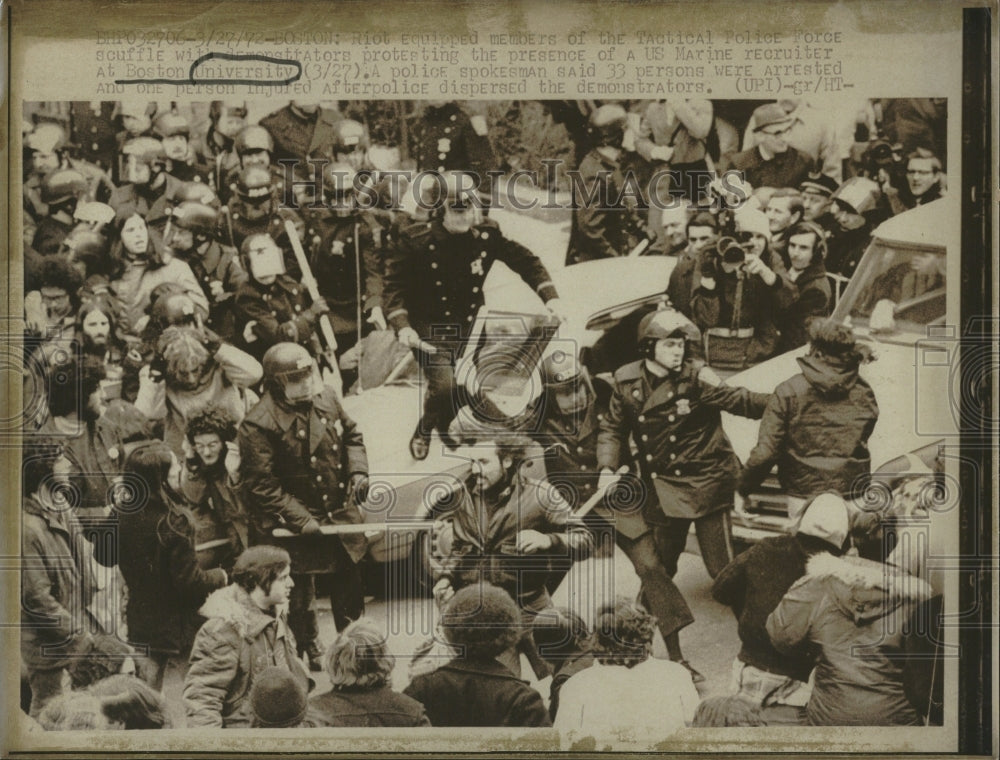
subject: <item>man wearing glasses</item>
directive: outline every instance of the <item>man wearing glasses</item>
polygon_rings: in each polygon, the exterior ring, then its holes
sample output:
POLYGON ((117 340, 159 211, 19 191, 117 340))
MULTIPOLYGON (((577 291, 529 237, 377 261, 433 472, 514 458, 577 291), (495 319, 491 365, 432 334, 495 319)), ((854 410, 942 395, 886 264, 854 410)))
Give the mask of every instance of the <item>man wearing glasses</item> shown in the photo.
POLYGON ((723 155, 719 163, 718 170, 720 174, 732 169, 742 172, 745 180, 754 188, 769 187, 797 187, 814 169, 814 163, 809 156, 789 145, 788 136, 796 121, 779 103, 769 103, 759 107, 753 112, 754 133, 756 140, 755 147, 740 152, 723 155))
POLYGON ((944 192, 942 184, 944 176, 940 159, 932 152, 924 148, 918 148, 909 154, 906 172, 906 185, 898 189, 893 187, 889 179, 882 183, 882 189, 888 199, 893 215, 920 205, 926 204, 943 196, 944 192))

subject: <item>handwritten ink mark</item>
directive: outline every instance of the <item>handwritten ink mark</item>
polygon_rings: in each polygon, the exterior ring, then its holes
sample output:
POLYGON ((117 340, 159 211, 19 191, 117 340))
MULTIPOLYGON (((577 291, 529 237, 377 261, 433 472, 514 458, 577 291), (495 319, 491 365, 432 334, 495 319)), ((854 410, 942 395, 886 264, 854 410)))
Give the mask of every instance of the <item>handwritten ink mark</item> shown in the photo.
POLYGON ((248 85, 281 86, 292 84, 301 78, 303 70, 302 65, 299 61, 255 54, 233 54, 218 52, 210 52, 196 59, 190 66, 188 79, 156 78, 116 79, 115 84, 123 85, 130 84, 178 84, 201 85, 248 85), (291 66, 297 68, 297 73, 287 78, 279 80, 230 78, 196 78, 195 74, 200 65, 214 59, 233 61, 253 61, 285 66, 291 66))

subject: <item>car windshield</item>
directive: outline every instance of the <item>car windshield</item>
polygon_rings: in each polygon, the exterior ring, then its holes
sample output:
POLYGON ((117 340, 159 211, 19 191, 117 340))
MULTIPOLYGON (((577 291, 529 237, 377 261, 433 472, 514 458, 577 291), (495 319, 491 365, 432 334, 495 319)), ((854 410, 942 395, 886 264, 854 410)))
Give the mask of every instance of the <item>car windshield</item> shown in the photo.
POLYGON ((850 283, 833 314, 834 320, 843 321, 849 318, 852 324, 866 326, 874 333, 891 334, 902 332, 926 333, 926 326, 937 323, 944 319, 946 311, 946 257, 943 249, 936 247, 920 247, 909 244, 888 242, 876 239, 867 250, 850 283))

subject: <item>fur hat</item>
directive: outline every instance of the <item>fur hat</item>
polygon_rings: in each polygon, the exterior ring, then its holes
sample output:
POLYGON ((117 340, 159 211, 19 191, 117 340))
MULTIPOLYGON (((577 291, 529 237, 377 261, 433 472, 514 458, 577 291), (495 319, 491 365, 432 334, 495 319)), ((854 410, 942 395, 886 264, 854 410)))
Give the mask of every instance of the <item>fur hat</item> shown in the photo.
POLYGON ((479 659, 495 657, 513 645, 521 636, 520 612, 515 602, 505 590, 489 584, 467 586, 459 590, 451 600, 442 615, 441 624, 448 641, 457 647, 465 649, 465 657, 479 659))
POLYGON ((276 667, 267 667, 255 680, 250 693, 250 699, 253 716, 252 727, 273 728, 286 728, 298 726, 305 717, 308 705, 306 691, 286 668, 276 667))

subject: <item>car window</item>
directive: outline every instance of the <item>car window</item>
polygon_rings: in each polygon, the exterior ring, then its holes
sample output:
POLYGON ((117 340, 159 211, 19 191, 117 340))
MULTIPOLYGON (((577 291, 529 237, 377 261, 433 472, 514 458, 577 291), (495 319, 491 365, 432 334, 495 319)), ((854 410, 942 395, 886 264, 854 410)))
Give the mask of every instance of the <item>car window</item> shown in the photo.
POLYGON ((873 331, 896 332, 914 331, 924 333, 926 326, 945 318, 946 297, 945 252, 941 249, 895 244, 876 239, 866 252, 833 315, 834 319, 843 320, 849 317, 852 324, 869 326, 873 331))

